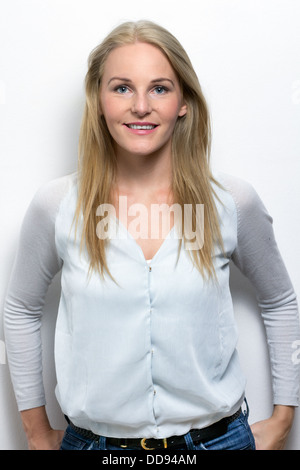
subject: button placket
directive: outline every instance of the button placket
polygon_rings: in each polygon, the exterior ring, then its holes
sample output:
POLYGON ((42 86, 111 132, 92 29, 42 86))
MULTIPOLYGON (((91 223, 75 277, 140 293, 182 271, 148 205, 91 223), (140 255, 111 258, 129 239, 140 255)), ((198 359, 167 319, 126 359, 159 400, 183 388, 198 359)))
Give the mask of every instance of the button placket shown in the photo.
MULTIPOLYGON (((151 283, 150 272, 152 277, 153 274, 152 267, 148 262, 147 267, 149 275, 148 281, 149 283, 149 290, 150 294, 149 303, 149 309, 150 319, 153 313, 152 303, 151 292, 151 283)), ((153 381, 152 371, 151 373, 152 387, 152 391, 153 401, 155 397, 157 392, 155 388, 155 384, 153 381)), ((152 335, 151 333, 150 340, 150 351, 151 363, 154 353, 154 349, 152 343, 152 335)), ((152 405, 153 409, 153 415, 156 420, 155 413, 154 400, 152 405)), ((151 367, 152 369, 152 364, 151 367)))

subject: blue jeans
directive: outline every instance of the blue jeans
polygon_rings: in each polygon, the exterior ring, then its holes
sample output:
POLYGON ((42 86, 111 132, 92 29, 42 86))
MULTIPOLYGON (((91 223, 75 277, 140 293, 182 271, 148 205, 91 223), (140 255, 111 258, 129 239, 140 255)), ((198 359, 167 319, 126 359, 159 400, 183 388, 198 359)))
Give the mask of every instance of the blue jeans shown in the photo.
MULTIPOLYGON (((185 440, 185 444, 180 447, 171 447, 167 450, 173 451, 188 450, 194 451, 199 450, 255 450, 255 445, 254 438, 248 423, 248 408, 247 411, 243 411, 233 422, 228 425, 227 432, 221 436, 212 440, 200 442, 195 445, 193 442, 189 432, 184 436, 185 440)), ((110 451, 117 450, 133 450, 129 448, 123 449, 106 444, 106 437, 102 436, 95 440, 86 438, 79 434, 69 425, 65 433, 60 450, 106 450, 110 451)))

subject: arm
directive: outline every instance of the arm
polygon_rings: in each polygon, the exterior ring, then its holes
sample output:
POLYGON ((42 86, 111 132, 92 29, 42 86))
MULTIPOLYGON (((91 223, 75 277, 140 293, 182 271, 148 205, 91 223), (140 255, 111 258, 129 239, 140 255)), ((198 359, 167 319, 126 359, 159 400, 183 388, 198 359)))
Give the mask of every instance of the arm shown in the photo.
POLYGON ((232 260, 246 277, 250 280, 256 291, 258 303, 265 326, 270 357, 272 377, 274 410, 271 418, 255 424, 252 428, 257 442, 257 447, 262 449, 267 448, 278 449, 282 448, 292 424, 294 413, 294 407, 298 406, 299 392, 299 365, 292 360, 293 346, 300 336, 299 326, 298 309, 295 292, 277 246, 273 231, 272 220, 254 189, 248 184, 237 179, 229 179, 228 186, 236 203, 238 220, 237 225, 238 238, 236 248, 232 256, 232 260))
POLYGON ((28 443, 29 450, 59 450, 61 442, 63 438, 64 432, 63 430, 55 430, 51 428, 46 412, 45 406, 35 408, 21 411, 21 416, 28 443))
POLYGON ((272 416, 265 420, 254 423, 251 427, 255 440, 257 450, 283 450, 289 433, 292 426, 294 415, 294 407, 282 405, 275 405, 272 416))
POLYGON ((59 202, 66 186, 60 182, 49 184, 38 192, 31 203, 26 214, 22 225, 19 244, 5 302, 4 315, 5 336, 8 360, 12 381, 18 406, 29 442, 29 448, 37 448, 35 431, 37 436, 41 435, 43 430, 49 429, 49 424, 45 411, 45 397, 43 383, 42 368, 41 321, 46 293, 51 282, 56 273, 60 270, 62 263, 57 254, 55 244, 55 220, 59 202))

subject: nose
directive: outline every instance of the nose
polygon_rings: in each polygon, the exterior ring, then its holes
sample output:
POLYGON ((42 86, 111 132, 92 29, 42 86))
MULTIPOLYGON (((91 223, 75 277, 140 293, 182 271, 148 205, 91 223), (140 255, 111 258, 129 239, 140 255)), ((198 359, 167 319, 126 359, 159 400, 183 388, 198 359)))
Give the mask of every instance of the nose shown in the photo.
POLYGON ((137 93, 133 96, 132 101, 132 112, 137 115, 141 117, 142 117, 150 113, 152 109, 150 97, 146 94, 141 92, 142 93, 137 93))

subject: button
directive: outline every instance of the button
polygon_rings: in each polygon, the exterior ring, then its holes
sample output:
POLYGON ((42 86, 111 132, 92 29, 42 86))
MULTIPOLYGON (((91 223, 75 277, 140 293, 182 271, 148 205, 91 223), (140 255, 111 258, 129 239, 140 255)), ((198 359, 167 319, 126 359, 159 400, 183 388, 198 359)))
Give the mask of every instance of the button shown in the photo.
POLYGON ((152 267, 150 265, 149 267, 149 272, 153 271, 152 270, 152 267))

